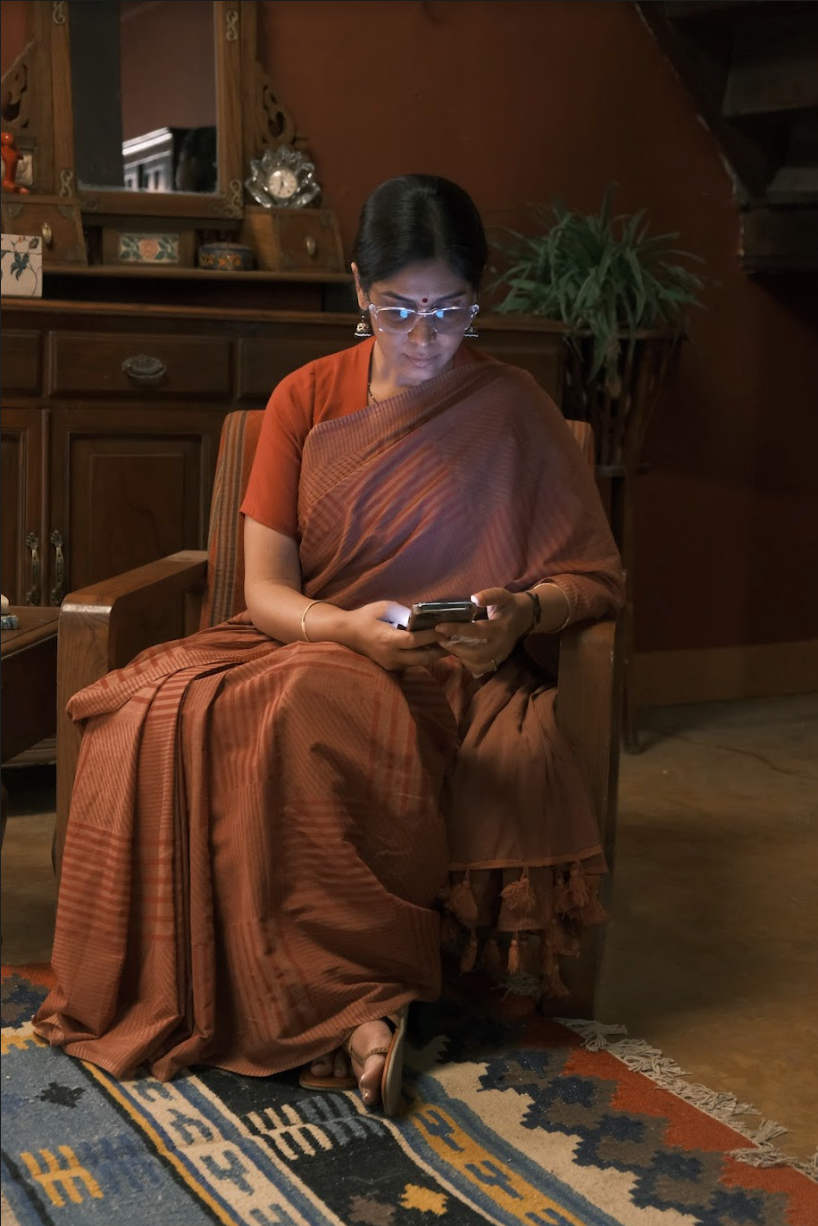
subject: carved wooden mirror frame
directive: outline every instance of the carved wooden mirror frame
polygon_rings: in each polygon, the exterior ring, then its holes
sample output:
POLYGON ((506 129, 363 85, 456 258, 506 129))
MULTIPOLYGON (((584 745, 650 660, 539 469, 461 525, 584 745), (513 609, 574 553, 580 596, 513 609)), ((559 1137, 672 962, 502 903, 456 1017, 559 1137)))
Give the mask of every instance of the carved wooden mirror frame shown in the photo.
POLYGON ((31 151, 34 161, 31 194, 67 197, 77 201, 91 225, 95 216, 121 215, 194 220, 212 224, 218 219, 241 220, 244 207, 243 181, 250 171, 250 159, 282 144, 299 146, 291 115, 274 95, 269 80, 256 59, 257 0, 214 0, 218 151, 218 193, 198 193, 79 189, 76 181, 70 48, 70 5, 67 0, 31 3, 33 38, 3 78, 3 129, 13 131, 21 152, 31 151))

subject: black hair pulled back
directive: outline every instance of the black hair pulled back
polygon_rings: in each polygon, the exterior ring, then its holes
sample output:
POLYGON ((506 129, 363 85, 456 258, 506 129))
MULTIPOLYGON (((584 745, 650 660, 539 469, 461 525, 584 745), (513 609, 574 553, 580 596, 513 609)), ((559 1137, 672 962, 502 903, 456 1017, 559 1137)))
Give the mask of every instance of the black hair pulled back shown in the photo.
POLYGON ((362 208, 353 254, 363 289, 367 290, 376 282, 389 279, 411 264, 441 259, 477 292, 487 258, 487 243, 480 214, 468 193, 450 180, 434 175, 408 174, 385 181, 373 191, 362 208))

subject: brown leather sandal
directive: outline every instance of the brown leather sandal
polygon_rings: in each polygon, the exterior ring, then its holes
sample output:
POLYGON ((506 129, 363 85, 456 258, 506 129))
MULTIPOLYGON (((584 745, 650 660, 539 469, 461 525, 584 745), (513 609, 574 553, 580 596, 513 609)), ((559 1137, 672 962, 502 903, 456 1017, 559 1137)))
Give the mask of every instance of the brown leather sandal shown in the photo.
POLYGON ((311 1064, 307 1064, 299 1071, 299 1085, 304 1089, 329 1092, 342 1092, 355 1089, 358 1085, 357 1078, 351 1074, 344 1076, 314 1074, 311 1070, 311 1064))
POLYGON ((392 1025, 393 1033, 388 1047, 375 1047, 363 1054, 356 1051, 351 1042, 351 1035, 344 1045, 354 1066, 358 1064, 363 1072, 367 1059, 375 1055, 384 1055, 385 1059, 381 1079, 381 1104, 384 1114, 389 1117, 395 1116, 401 1104, 402 1076, 403 1070, 406 1027, 408 1015, 408 1005, 393 1015, 389 1015, 384 1019, 392 1025))

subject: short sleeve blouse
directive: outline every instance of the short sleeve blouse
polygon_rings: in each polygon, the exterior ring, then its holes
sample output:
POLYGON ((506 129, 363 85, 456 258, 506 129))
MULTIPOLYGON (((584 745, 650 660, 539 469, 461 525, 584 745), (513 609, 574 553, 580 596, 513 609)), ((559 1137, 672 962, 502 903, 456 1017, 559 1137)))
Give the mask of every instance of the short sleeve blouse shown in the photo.
MULTIPOLYGON (((309 432, 318 423, 358 411, 365 407, 373 340, 368 340, 354 347, 311 362, 288 375, 276 386, 267 405, 241 513, 283 534, 297 539, 297 498, 303 446, 309 432)), ((462 345, 455 356, 455 365, 467 364, 481 358, 462 345)))

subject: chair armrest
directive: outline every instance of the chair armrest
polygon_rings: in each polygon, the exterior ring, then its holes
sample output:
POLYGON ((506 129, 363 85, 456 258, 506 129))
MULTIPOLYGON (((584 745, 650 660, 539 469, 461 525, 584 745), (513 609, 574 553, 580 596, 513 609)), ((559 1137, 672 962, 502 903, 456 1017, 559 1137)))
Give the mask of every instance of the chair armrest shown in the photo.
POLYGON ((620 733, 621 686, 618 623, 611 618, 599 621, 574 624, 561 634, 556 710, 557 726, 573 750, 588 783, 609 861, 612 857, 615 829, 620 733))
POLYGON ((81 736, 64 709, 72 696, 113 669, 123 666, 144 648, 198 629, 198 614, 207 574, 207 554, 203 551, 182 551, 69 594, 62 603, 58 626, 57 673, 57 791, 54 853, 55 869, 59 872, 81 736))

